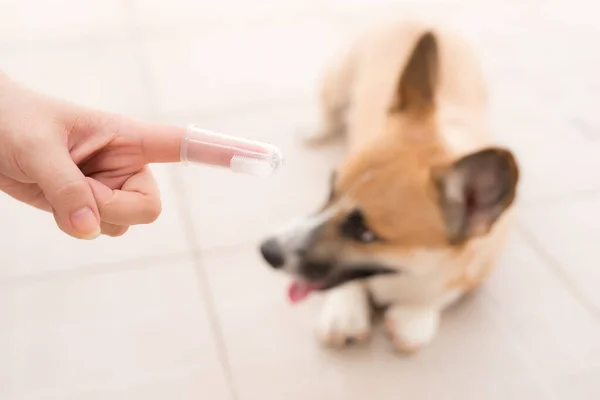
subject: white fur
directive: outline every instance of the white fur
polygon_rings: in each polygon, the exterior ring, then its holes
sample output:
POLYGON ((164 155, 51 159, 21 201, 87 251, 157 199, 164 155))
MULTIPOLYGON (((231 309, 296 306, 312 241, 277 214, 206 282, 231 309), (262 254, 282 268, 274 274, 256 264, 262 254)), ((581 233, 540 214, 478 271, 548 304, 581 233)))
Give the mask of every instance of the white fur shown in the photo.
POLYGON ((430 343, 437 333, 440 319, 440 309, 428 306, 394 305, 387 310, 385 317, 385 324, 394 344, 399 351, 406 352, 410 352, 430 343))
POLYGON ((293 221, 277 232, 276 237, 286 256, 286 260, 282 270, 292 274, 297 274, 298 260, 297 250, 302 248, 314 229, 317 228, 330 217, 330 213, 326 211, 319 214, 306 218, 300 218, 293 221))
POLYGON ((446 267, 448 263, 454 261, 452 252, 443 250, 421 249, 403 255, 383 256, 376 257, 379 263, 399 269, 399 275, 381 276, 368 280, 367 284, 375 302, 382 305, 401 303, 435 304, 443 304, 448 291, 446 285, 448 281, 453 279, 455 271, 446 267))
POLYGON ((367 339, 370 334, 371 328, 371 319, 370 310, 367 293, 363 286, 359 283, 349 283, 349 284, 333 289, 326 294, 325 304, 321 313, 317 328, 317 334, 320 341, 325 345, 331 347, 341 347, 348 344, 349 339, 358 342, 367 339))

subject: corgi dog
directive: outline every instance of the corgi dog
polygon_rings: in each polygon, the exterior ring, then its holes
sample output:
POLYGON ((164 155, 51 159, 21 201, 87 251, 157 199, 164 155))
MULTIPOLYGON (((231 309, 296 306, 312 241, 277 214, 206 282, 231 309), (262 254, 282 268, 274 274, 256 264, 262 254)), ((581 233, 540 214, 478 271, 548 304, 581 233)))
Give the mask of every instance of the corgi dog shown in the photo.
POLYGON ((413 352, 430 343, 437 334, 441 311, 478 286, 496 262, 510 230, 519 174, 515 157, 509 150, 493 145, 486 121, 486 91, 482 69, 474 52, 463 40, 449 32, 419 22, 397 22, 363 36, 326 72, 322 88, 323 129, 309 138, 313 145, 342 134, 348 142, 348 154, 332 174, 329 196, 319 211, 287 227, 261 243, 260 250, 267 263, 294 278, 288 293, 292 302, 299 302, 314 292, 324 293, 325 301, 317 329, 318 339, 327 346, 338 347, 367 340, 372 329, 373 304, 384 307, 384 323, 395 348, 402 352, 413 352))

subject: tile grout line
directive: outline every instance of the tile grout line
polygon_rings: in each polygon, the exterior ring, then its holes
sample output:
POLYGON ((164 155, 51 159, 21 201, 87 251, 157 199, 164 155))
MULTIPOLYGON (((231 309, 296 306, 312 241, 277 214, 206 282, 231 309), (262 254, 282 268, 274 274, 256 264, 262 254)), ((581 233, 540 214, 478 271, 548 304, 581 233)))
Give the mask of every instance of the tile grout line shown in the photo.
POLYGON ((202 251, 195 245, 199 241, 196 230, 193 223, 185 188, 180 174, 175 174, 173 170, 169 170, 175 190, 181 194, 178 199, 180 210, 180 214, 183 218, 184 222, 184 228, 188 242, 189 250, 193 258, 194 270, 199 288, 204 301, 210 327, 215 340, 225 378, 229 389, 230 395, 233 400, 239 400, 239 395, 230 360, 229 352, 224 338, 222 325, 216 310, 213 293, 208 276, 202 261, 202 251))
POLYGON ((68 50, 91 46, 102 47, 106 47, 117 46, 125 44, 131 44, 132 37, 126 33, 111 34, 107 36, 101 35, 90 36, 80 39, 67 38, 65 39, 54 39, 45 41, 41 40, 6 42, 0 42, 0 52, 4 55, 12 55, 27 52, 37 52, 41 50, 45 51, 50 50, 68 50))
MULTIPOLYGON (((496 327, 506 333, 508 339, 513 346, 517 348, 530 373, 530 378, 545 395, 544 400, 558 400, 549 386, 545 374, 541 373, 540 365, 539 361, 535 359, 526 344, 521 342, 520 338, 515 335, 509 334, 510 330, 505 328, 506 324, 494 317, 494 321, 497 323, 496 327)), ((489 301, 501 310, 500 302, 496 296, 489 296, 489 301)), ((509 315, 501 311, 501 312, 507 320, 514 324, 515 320, 509 315)))
POLYGON ((600 311, 586 295, 580 291, 579 287, 568 275, 565 271, 561 263, 554 258, 541 244, 530 230, 526 228, 523 224, 519 223, 517 226, 517 230, 522 234, 527 243, 549 268, 555 277, 559 279, 564 286, 580 305, 595 319, 600 323, 600 311))
POLYGON ((159 267, 163 262, 175 259, 184 259, 189 256, 189 252, 176 252, 152 256, 153 257, 138 257, 117 261, 110 261, 102 263, 96 263, 85 266, 78 266, 62 269, 46 271, 34 274, 25 274, 0 278, 0 288, 7 287, 14 287, 55 280, 60 279, 84 278, 90 276, 104 275, 124 271, 144 270, 159 267))
POLYGON ((530 196, 533 198, 526 200, 525 198, 518 206, 525 210, 535 207, 543 207, 560 205, 569 202, 589 199, 598 196, 600 193, 600 187, 586 190, 579 190, 569 194, 556 194, 537 196, 530 196))
POLYGON ((284 97, 259 99, 258 101, 239 101, 231 103, 227 106, 223 107, 219 106, 210 106, 194 109, 177 109, 158 115, 163 118, 206 114, 212 117, 221 117, 233 113, 246 113, 259 112, 275 108, 288 109, 296 109, 299 107, 312 107, 315 102, 315 97, 308 94, 301 94, 297 95, 292 95, 284 97))
MULTIPOLYGON (((184 184, 179 173, 171 168, 167 170, 170 179, 176 193, 177 203, 179 207, 179 217, 182 218, 182 223, 189 253, 192 258, 194 272, 207 316, 210 331, 214 339, 219 357, 220 365, 231 400, 238 400, 239 396, 231 365, 229 354, 223 335, 223 330, 214 305, 214 300, 208 277, 201 260, 201 251, 197 248, 198 236, 193 224, 184 184)), ((147 95, 149 112, 155 117, 159 117, 159 109, 156 89, 143 56, 143 33, 138 25, 138 21, 135 15, 135 7, 131 0, 122 0, 131 25, 129 32, 133 45, 134 56, 137 62, 142 82, 147 95)))
MULTIPOLYGON (((22 52, 24 47, 29 50, 48 49, 71 47, 85 47, 91 44, 113 45, 122 44, 124 40, 136 42, 136 37, 142 36, 142 30, 134 16, 133 6, 130 0, 121 0, 131 21, 136 24, 121 32, 107 34, 101 33, 96 33, 81 37, 74 37, 43 39, 38 38, 22 40, 0 41, 0 51, 4 54, 22 52)), ((230 20, 226 18, 204 18, 197 24, 203 27, 189 31, 199 36, 216 31, 228 31, 230 28, 223 28, 222 23, 241 22, 236 20, 230 20)), ((152 38, 177 38, 181 33, 176 29, 181 27, 180 23, 168 22, 156 26, 148 27, 153 31, 152 38)), ((281 24, 280 20, 267 14, 267 16, 255 17, 249 20, 243 20, 244 29, 254 29, 266 27, 276 27, 281 24), (274 19, 277 23, 271 23, 274 19)), ((318 14, 322 10, 318 9, 310 11, 303 11, 285 16, 288 22, 296 22, 322 16, 330 17, 330 12, 318 14)))

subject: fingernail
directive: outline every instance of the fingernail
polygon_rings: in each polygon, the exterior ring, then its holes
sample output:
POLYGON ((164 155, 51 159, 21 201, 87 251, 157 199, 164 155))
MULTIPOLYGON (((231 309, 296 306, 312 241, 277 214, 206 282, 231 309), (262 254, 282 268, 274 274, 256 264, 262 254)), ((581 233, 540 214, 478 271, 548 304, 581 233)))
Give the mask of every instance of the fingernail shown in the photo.
POLYGON ((83 239, 91 240, 97 238, 101 233, 101 229, 97 218, 93 211, 89 207, 85 207, 73 213, 70 218, 72 225, 76 231, 80 234, 83 239))

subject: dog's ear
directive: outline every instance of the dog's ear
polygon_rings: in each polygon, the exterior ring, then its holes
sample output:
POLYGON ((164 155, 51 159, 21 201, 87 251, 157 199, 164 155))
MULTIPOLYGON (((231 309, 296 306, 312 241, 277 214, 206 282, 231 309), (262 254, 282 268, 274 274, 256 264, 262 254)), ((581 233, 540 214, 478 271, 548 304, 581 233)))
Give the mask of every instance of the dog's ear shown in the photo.
POLYGON ((474 236, 483 235, 489 232, 494 223, 513 202, 515 197, 519 174, 518 166, 514 157, 510 151, 499 148, 489 148, 466 156, 448 166, 432 169, 432 177, 439 196, 439 202, 446 225, 448 239, 451 244, 459 244, 474 236))
POLYGON ((434 106, 436 89, 438 81, 439 69, 439 62, 438 47, 436 39, 433 33, 427 32, 422 35, 417 42, 407 63, 401 75, 400 80, 390 110, 392 113, 419 110, 424 111, 429 110, 434 106))

